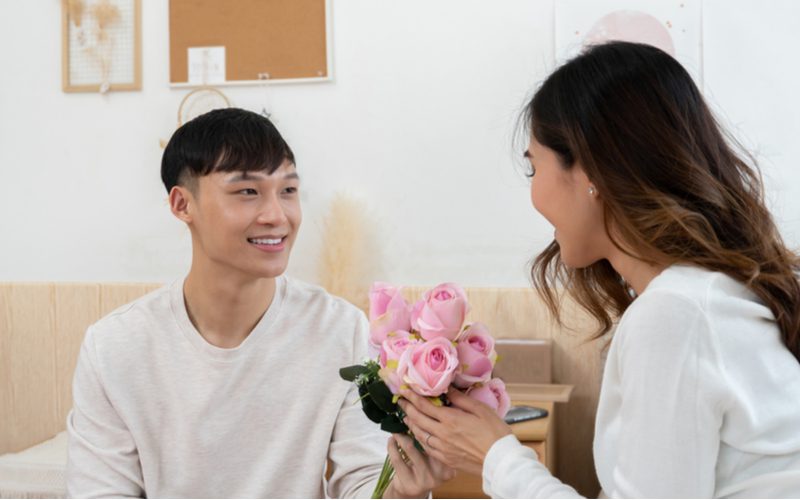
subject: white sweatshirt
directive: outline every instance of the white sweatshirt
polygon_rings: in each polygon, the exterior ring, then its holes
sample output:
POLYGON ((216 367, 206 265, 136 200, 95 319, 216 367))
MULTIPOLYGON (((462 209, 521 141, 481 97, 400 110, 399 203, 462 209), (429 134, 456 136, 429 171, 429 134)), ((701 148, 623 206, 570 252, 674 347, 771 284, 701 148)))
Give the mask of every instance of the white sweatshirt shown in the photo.
POLYGON ((317 287, 282 277, 276 280, 276 295, 267 312, 240 346, 228 350, 208 344, 191 324, 185 308, 181 280, 115 311, 88 329, 74 377, 74 407, 68 418, 69 446, 68 495, 74 497, 142 496, 153 497, 338 497, 370 496, 385 458, 387 435, 365 417, 351 384, 340 379, 338 368, 364 361, 369 327, 361 311, 317 287), (332 475, 327 487, 323 478, 327 459, 331 461, 332 475))
MULTIPOLYGON (((672 266, 657 276, 625 312, 612 339, 605 368, 595 428, 594 456, 598 477, 604 493, 611 497, 789 497, 800 498, 800 364, 782 343, 773 315, 746 287, 725 275, 685 266, 672 266)), ((555 479, 536 459, 535 453, 508 436, 495 443, 486 457, 483 473, 485 491, 493 497, 554 498, 576 498, 578 492, 555 479)))

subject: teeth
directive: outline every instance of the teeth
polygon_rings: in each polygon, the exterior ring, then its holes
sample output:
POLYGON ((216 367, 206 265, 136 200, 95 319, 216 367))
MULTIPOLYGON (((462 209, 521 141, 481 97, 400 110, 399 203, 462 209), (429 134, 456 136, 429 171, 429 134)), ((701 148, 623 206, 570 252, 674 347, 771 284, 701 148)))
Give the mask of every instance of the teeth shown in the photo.
POLYGON ((256 244, 277 245, 282 241, 282 238, 274 239, 266 239, 250 238, 249 241, 256 244))

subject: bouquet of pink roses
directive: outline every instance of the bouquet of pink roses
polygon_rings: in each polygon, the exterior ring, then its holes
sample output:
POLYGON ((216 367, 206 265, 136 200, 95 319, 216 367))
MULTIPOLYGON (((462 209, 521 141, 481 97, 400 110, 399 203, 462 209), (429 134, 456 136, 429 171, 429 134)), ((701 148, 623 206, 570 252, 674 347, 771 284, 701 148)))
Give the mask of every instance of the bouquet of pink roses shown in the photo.
MULTIPOLYGON (((427 397, 435 404, 448 404, 445 395, 452 385, 496 410, 500 418, 504 417, 510 406, 510 399, 501 380, 491 376, 497 357, 494 347, 495 341, 482 323, 464 324, 469 307, 465 293, 460 286, 450 283, 441 284, 423 294, 422 299, 412 305, 403 298, 402 289, 383 283, 375 283, 370 290, 370 342, 380 353, 376 360, 368 360, 362 365, 349 366, 340 370, 341 377, 357 384, 363 410, 369 419, 379 424, 386 432, 412 434, 403 421, 402 409, 397 405, 400 389, 405 388, 427 397)), ((379 481, 371 498, 381 498, 394 473, 387 456, 379 481)), ((421 451, 425 451, 415 439, 414 444, 421 451)))

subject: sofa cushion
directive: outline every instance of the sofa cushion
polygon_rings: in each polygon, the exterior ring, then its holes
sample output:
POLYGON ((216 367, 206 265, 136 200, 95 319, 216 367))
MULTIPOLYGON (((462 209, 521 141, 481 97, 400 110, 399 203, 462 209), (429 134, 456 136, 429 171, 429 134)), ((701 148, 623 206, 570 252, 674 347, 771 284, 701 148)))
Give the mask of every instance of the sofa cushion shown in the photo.
POLYGON ((51 439, 32 447, 17 453, 11 453, 0 456, 0 498, 66 498, 66 479, 65 472, 67 460, 67 432, 61 432, 51 439))

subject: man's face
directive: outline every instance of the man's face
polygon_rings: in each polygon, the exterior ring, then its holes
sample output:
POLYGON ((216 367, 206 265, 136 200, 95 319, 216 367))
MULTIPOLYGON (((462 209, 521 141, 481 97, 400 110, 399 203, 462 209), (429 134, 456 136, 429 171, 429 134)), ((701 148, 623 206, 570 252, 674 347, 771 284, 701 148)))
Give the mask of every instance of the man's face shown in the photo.
POLYGON ((217 172, 198 178, 194 189, 188 195, 187 222, 192 230, 194 264, 205 265, 226 269, 251 278, 273 278, 282 274, 287 267, 290 253, 302 219, 299 197, 299 179, 294 165, 287 161, 269 176, 266 172, 217 172))

